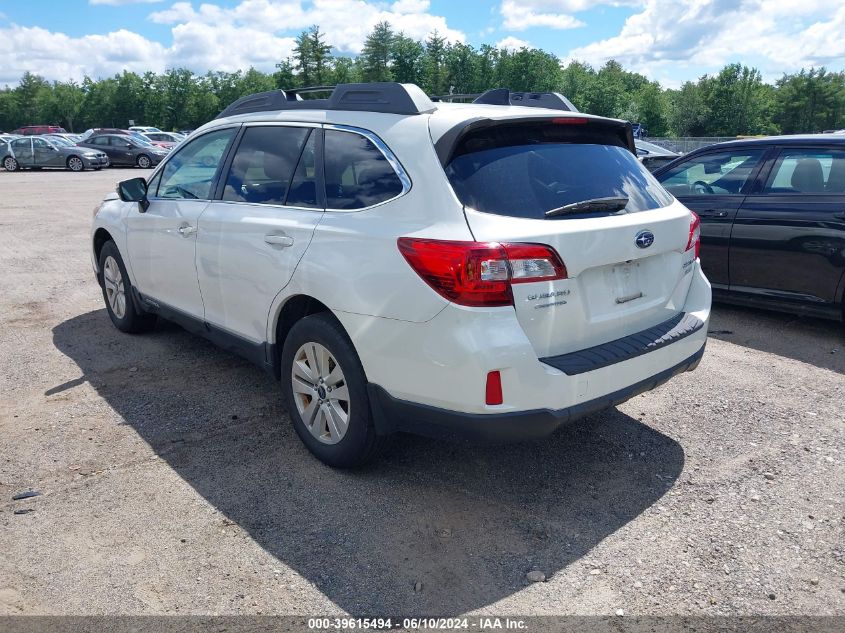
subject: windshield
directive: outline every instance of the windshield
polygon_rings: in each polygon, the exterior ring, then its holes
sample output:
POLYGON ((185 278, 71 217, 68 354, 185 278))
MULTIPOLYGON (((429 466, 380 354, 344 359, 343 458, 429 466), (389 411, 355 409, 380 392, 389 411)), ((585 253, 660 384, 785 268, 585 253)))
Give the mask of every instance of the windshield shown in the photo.
POLYGON ((47 140, 55 145, 60 146, 72 146, 73 144, 69 141, 61 137, 51 137, 47 139, 47 140))
POLYGON ((626 198, 625 212, 635 212, 667 206, 673 199, 627 148, 615 143, 611 137, 590 132, 575 135, 571 130, 561 134, 549 124, 541 126, 521 127, 518 134, 513 133, 514 126, 503 134, 498 127, 476 133, 462 142, 445 171, 456 194, 463 204, 478 211, 521 218, 551 219, 606 215, 618 212, 620 204, 576 205, 588 201, 626 198), (575 212, 546 214, 567 205, 575 206, 575 212))

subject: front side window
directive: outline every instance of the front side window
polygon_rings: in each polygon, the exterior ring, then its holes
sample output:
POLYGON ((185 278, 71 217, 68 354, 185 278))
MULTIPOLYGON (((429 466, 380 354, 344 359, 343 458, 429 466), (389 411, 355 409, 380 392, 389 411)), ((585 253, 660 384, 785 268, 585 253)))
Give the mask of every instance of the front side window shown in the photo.
POLYGON ((222 199, 226 201, 276 205, 285 205, 292 179, 305 143, 312 129, 304 127, 266 126, 247 128, 234 155, 225 183, 222 199))
POLYGON ((727 151, 696 156, 678 165, 661 175, 659 179, 665 188, 676 196, 695 196, 740 194, 747 181, 760 162, 764 153, 763 149, 737 149, 727 151))
POLYGON ((384 202, 401 194, 404 189, 403 183, 390 163, 382 152, 366 137, 356 133, 336 130, 325 130, 325 171, 326 207, 333 209, 360 209, 384 202))
POLYGON ((95 137, 89 140, 89 143, 100 146, 105 146, 109 145, 109 137, 102 136, 100 137, 95 137))
POLYGON ((227 128, 202 135, 179 149, 167 162, 162 171, 157 194, 159 198, 210 199, 212 194, 212 186, 219 166, 230 142, 236 132, 236 128, 227 128))
POLYGON ((779 155, 764 192, 770 194, 789 194, 822 193, 840 194, 845 192, 845 151, 830 149, 786 149, 779 155))

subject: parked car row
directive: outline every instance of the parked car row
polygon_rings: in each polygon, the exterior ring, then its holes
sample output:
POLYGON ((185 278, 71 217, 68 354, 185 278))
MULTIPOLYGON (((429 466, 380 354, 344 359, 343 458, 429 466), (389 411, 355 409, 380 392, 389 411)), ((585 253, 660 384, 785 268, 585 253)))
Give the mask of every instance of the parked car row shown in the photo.
POLYGON ((142 168, 151 168, 158 164, 184 137, 178 134, 162 132, 156 128, 150 128, 124 130, 113 128, 90 129, 81 135, 70 134, 54 126, 29 126, 15 131, 50 128, 54 131, 41 134, 32 133, 0 135, 0 162, 7 171, 15 171, 21 169, 61 168, 73 171, 96 170, 112 165, 135 166, 142 168))

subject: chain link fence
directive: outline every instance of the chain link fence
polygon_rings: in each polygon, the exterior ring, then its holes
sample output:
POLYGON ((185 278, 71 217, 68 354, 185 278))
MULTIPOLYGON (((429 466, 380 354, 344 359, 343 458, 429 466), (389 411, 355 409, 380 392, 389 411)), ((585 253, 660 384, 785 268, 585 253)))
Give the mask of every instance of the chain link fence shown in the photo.
POLYGON ((736 140, 739 137, 678 137, 674 138, 670 137, 648 137, 643 140, 665 148, 678 153, 686 153, 699 148, 726 141, 736 140))

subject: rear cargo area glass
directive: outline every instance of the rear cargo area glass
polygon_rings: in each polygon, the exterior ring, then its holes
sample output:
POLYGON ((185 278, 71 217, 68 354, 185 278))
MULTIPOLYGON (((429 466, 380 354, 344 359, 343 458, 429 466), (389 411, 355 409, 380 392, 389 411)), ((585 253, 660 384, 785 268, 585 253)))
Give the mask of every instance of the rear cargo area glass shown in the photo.
MULTIPOLYGON (((463 204, 478 211, 513 217, 544 219, 547 211, 569 204, 598 198, 625 197, 629 200, 624 212, 635 212, 667 206, 673 199, 622 143, 618 135, 599 129, 591 129, 594 124, 564 125, 546 122, 539 124, 500 125, 471 132, 461 140, 445 169, 454 191, 463 204)), ((560 215, 548 220, 607 215, 608 211, 560 215)))

